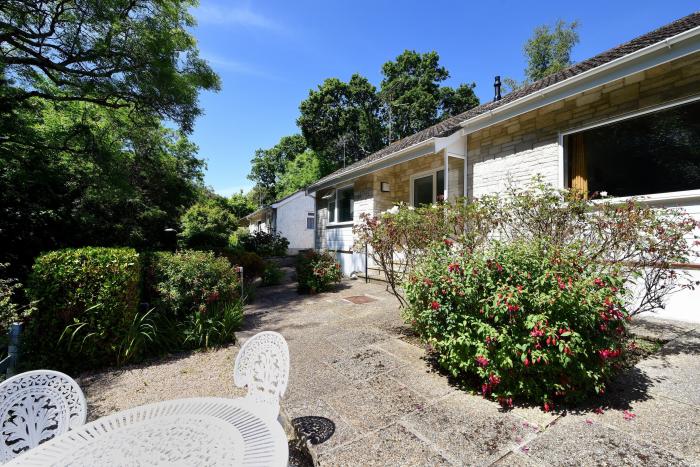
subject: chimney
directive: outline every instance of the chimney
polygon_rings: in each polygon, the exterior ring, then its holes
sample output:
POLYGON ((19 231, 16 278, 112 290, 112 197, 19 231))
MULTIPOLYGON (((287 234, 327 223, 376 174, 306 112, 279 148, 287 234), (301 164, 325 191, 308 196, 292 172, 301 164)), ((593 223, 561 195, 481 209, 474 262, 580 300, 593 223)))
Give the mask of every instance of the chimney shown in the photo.
POLYGON ((501 100, 501 83, 500 76, 495 76, 494 87, 495 94, 494 95, 494 102, 497 101, 501 100))
POLYGON ((502 100, 501 99, 501 77, 497 75, 495 79, 494 77, 493 86, 493 100, 494 102, 502 100))

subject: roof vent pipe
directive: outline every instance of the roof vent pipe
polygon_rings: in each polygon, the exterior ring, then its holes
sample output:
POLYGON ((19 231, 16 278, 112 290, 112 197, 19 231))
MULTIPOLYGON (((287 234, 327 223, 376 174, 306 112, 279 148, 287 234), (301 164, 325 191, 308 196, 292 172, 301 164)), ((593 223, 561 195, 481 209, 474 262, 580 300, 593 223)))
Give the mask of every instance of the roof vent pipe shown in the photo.
POLYGON ((501 100, 501 83, 500 76, 495 76, 494 87, 494 102, 497 101, 501 100))

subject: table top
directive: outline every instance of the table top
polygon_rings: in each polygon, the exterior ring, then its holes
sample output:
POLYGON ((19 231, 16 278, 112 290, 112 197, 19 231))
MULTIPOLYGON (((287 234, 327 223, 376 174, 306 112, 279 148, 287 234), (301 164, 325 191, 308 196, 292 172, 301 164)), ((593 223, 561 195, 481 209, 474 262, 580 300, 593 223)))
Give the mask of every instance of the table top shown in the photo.
POLYGON ((244 398, 235 399, 215 398, 193 398, 166 401, 137 407, 101 418, 53 439, 19 456, 6 465, 40 466, 98 466, 102 465, 119 466, 161 465, 242 466, 287 466, 288 451, 286 435, 280 424, 275 420, 269 421, 257 414, 255 403, 244 398))

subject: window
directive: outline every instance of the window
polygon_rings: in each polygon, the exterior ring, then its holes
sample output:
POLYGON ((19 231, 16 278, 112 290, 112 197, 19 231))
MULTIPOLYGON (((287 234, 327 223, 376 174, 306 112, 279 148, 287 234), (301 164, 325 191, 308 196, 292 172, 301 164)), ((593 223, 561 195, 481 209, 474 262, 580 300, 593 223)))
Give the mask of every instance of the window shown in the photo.
POLYGON ((306 224, 306 228, 312 230, 315 228, 315 214, 312 212, 308 212, 307 215, 306 224))
POLYGON ((328 196, 328 215, 329 223, 342 222, 350 222, 353 220, 354 206, 354 191, 352 186, 340 189, 339 189, 328 196))
POLYGON ((568 135, 565 144, 569 187, 577 189, 587 194, 605 191, 611 196, 630 196, 700 189, 700 102, 696 102, 655 112, 568 135))
POLYGON ((353 187, 349 187, 337 191, 338 222, 347 222, 353 220, 353 210, 354 206, 353 197, 354 192, 353 187))
POLYGON ((444 196, 444 170, 439 170, 435 172, 412 177, 412 204, 415 206, 419 206, 433 203, 437 200, 442 200, 444 196))

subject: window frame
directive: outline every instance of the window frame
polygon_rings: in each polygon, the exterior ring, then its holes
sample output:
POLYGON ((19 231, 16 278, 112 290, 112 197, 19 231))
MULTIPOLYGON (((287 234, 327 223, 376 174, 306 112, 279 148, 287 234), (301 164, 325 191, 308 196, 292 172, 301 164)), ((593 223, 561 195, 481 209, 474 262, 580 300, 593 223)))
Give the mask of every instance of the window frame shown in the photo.
MULTIPOLYGON (((416 207, 414 199, 414 183, 416 179, 425 178, 432 175, 432 199, 431 203, 436 203, 437 197, 437 173, 441 171, 445 171, 444 167, 440 167, 427 171, 417 173, 410 176, 409 184, 410 184, 409 190, 410 192, 410 206, 416 207)), ((443 185, 444 183, 444 179, 445 175, 443 175, 443 185)))
POLYGON ((328 198, 328 208, 327 206, 328 214, 328 226, 341 226, 352 225, 354 222, 354 183, 353 183, 338 187, 333 190, 333 195, 328 198), (350 188, 353 190, 353 204, 352 208, 353 212, 353 219, 346 221, 338 221, 339 209, 338 210, 339 202, 339 192, 347 189, 350 188), (332 221, 330 220, 331 216, 329 207, 332 202, 334 205, 333 216, 334 220, 332 221))
POLYGON ((316 225, 315 218, 315 213, 313 212, 307 212, 306 221, 306 230, 315 230, 316 225), (313 226, 309 227, 309 221, 312 221, 311 225, 313 226))
MULTIPOLYGON (((626 113, 606 119, 600 120, 590 124, 561 131, 558 134, 559 170, 559 188, 568 188, 569 183, 566 144, 567 137, 574 134, 628 120, 700 101, 700 95, 696 95, 691 97, 673 100, 663 104, 648 107, 635 111, 626 113)), ((681 202, 685 200, 700 198, 700 189, 648 194, 632 196, 612 197, 605 199, 614 201, 616 203, 623 203, 631 199, 637 200, 643 203, 651 204, 668 201, 681 202)), ((594 203, 603 202, 603 200, 594 200, 594 203)))

